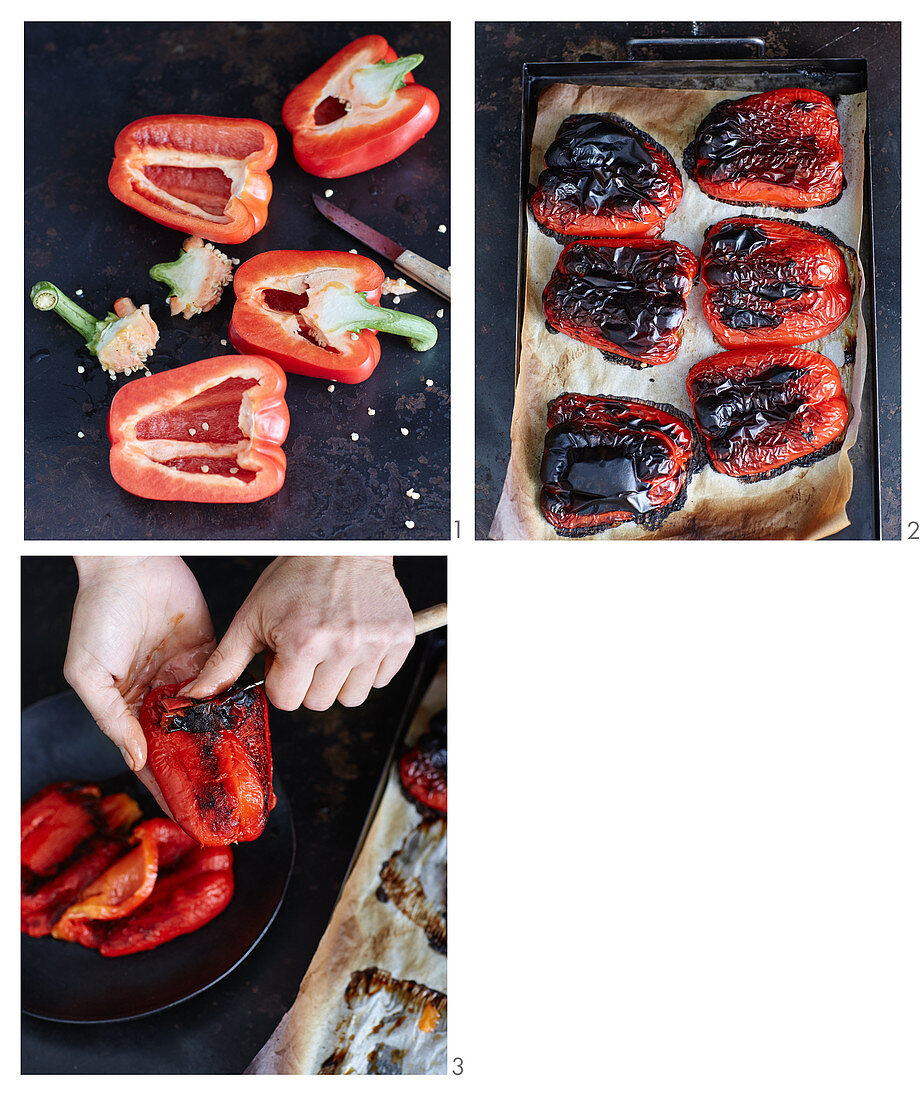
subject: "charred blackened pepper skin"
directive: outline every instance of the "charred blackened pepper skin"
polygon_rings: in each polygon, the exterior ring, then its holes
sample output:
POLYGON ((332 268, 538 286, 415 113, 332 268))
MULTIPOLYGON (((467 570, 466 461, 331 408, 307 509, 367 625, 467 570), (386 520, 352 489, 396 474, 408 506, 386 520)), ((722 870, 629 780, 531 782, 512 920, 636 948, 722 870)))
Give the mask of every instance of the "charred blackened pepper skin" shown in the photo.
POLYGON ((843 172, 843 151, 835 106, 828 96, 810 89, 785 88, 718 103, 700 123, 693 141, 686 149, 683 160, 686 171, 704 193, 723 202, 739 205, 764 205, 794 210, 830 205, 839 199, 845 184, 843 172))
POLYGON ((673 361, 679 350, 687 297, 697 278, 698 260, 688 248, 674 241, 629 238, 572 242, 562 251, 552 277, 542 293, 547 327, 602 350, 605 356, 638 368, 673 361))
POLYGON ((796 465, 807 466, 839 450, 850 412, 836 364, 823 356, 800 348, 775 348, 750 351, 728 351, 698 362, 687 376, 687 391, 693 406, 696 423, 703 436, 711 464, 717 471, 749 483, 774 477, 796 465))
POLYGON ((703 313, 717 340, 726 348, 797 345, 816 340, 835 330, 847 318, 854 298, 847 255, 854 264, 854 253, 831 233, 823 229, 780 219, 738 217, 723 220, 707 229, 702 254, 702 277, 705 290, 703 313))
POLYGON ((408 798, 418 806, 424 814, 433 813, 445 817, 447 812, 447 739, 443 710, 441 723, 437 714, 431 722, 428 729, 400 759, 398 769, 402 787, 408 798))
POLYGON ((627 397, 565 393, 549 403, 547 432, 540 476, 542 485, 540 503, 544 518, 564 537, 581 537, 631 521, 651 531, 661 526, 669 514, 684 506, 689 479, 705 462, 698 434, 690 419, 671 405, 641 402, 627 397))
POLYGON ((655 236, 662 233, 666 219, 676 208, 682 195, 682 180, 671 155, 650 136, 617 116, 609 114, 570 115, 562 123, 545 156, 546 167, 539 177, 537 187, 529 203, 540 230, 563 241, 577 237, 655 236))

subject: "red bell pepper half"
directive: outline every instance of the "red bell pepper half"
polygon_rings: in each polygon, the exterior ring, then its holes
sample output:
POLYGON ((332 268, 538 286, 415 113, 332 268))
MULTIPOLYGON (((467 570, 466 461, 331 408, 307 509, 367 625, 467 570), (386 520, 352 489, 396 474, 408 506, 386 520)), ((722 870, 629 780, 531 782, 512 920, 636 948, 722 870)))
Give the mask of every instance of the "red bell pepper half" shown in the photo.
POLYGON ((272 764, 266 695, 259 686, 234 688, 210 700, 194 700, 180 695, 185 684, 173 684, 153 689, 144 700, 139 719, 148 745, 148 764, 176 822, 201 845, 218 845, 256 839, 263 831, 267 816, 277 801, 272 790, 272 764))
POLYGON ((718 471, 749 483, 777 476, 794 465, 807 466, 840 449, 850 411, 836 364, 823 356, 800 348, 772 348, 749 351, 728 351, 698 362, 687 375, 687 391, 713 467, 718 471))
POLYGON ((400 58, 383 37, 371 34, 350 43, 294 89, 285 100, 282 111, 283 122, 292 133, 295 158, 304 170, 322 178, 338 178, 360 173, 397 158, 431 129, 439 115, 439 102, 434 92, 415 83, 410 71, 424 59, 419 53, 400 58))
POLYGON ((114 160, 107 183, 115 198, 162 225, 214 242, 238 244, 247 240, 265 226, 272 187, 268 171, 277 155, 277 138, 271 127, 258 120, 195 115, 165 115, 142 118, 126 126, 116 138, 114 160))
POLYGON ((382 331, 405 336, 415 351, 427 351, 436 343, 437 328, 425 319, 378 306, 385 274, 374 261, 356 254, 331 251, 274 251, 255 256, 240 266, 233 281, 236 298, 229 330, 230 341, 239 352, 269 356, 289 372, 346 383, 357 383, 366 380, 378 364, 381 352, 376 332, 382 331))
POLYGON ((540 474, 541 488, 540 506, 544 517, 564 537, 581 537, 631 521, 652 531, 661 526, 669 514, 684 506, 689 479, 705 462, 699 438, 690 418, 671 405, 640 401, 626 397, 564 393, 548 404, 548 426, 540 474))
POLYGON ((647 237, 661 234, 667 217, 676 209, 682 195, 682 180, 672 156, 652 137, 618 116, 610 114, 576 114, 564 119, 545 155, 545 168, 541 173, 529 205, 541 231, 563 242, 578 237, 647 237))
POLYGON ((844 321, 851 308, 853 294, 846 257, 852 251, 827 230, 781 219, 739 217, 726 219, 707 229, 702 254, 702 277, 705 290, 703 305, 704 315, 718 342, 727 348, 794 345, 807 343, 830 333, 844 321))
POLYGON ((407 797, 426 813, 431 812, 444 817, 447 812, 447 739, 445 729, 431 729, 420 736, 415 745, 406 751, 400 759, 398 769, 401 786, 407 797))
POLYGON ((784 88, 718 103, 702 121, 684 155, 684 167, 705 194, 727 203, 739 205, 764 205, 795 210, 828 205, 838 201, 844 187, 843 158, 838 119, 833 102, 823 92, 800 88, 784 88))
POLYGON ((124 490, 148 499, 210 503, 234 503, 258 501, 279 491, 285 479, 286 461, 281 446, 289 429, 289 414, 284 398, 286 375, 273 361, 259 356, 219 356, 132 381, 117 393, 109 410, 110 466, 113 478, 124 490))
POLYGON ((672 361, 679 352, 686 309, 686 299, 698 275, 698 261, 693 252, 678 242, 640 238, 579 241, 566 246, 560 255, 554 272, 542 295, 547 327, 602 350, 605 357, 640 368, 672 361))

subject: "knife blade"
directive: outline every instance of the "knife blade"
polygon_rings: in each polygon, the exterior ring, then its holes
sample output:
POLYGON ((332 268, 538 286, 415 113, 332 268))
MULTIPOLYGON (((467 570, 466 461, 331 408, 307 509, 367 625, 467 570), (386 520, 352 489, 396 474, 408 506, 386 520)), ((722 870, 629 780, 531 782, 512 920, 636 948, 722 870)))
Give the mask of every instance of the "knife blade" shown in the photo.
POLYGON ((450 301, 450 272, 395 242, 315 193, 311 196, 318 211, 328 220, 376 252, 388 259, 401 272, 415 279, 445 299, 450 301))

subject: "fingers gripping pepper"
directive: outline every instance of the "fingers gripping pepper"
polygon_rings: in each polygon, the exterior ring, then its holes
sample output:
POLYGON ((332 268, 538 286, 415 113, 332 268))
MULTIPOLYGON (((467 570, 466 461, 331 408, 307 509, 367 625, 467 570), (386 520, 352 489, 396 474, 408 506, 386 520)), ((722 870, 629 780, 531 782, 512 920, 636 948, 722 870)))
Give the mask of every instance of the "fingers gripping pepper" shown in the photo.
POLYGON ((223 290, 232 280, 233 272, 231 259, 212 245, 203 241, 200 237, 189 237, 183 244, 183 250, 178 260, 153 266, 149 272, 152 278, 165 284, 171 289, 171 296, 168 300, 172 316, 182 313, 184 319, 190 319, 196 314, 210 311, 220 300, 223 290))
POLYGON ((256 256, 241 265, 233 281, 236 298, 229 331, 231 342, 238 351, 270 356, 287 371, 347 383, 363 382, 377 366, 382 351, 375 332, 382 331, 406 337, 415 351, 427 351, 436 343, 437 328, 424 318, 378 307, 385 273, 368 257, 333 251, 275 251, 256 256))
POLYGON ((399 58, 383 37, 370 34, 346 46, 292 91, 283 104, 282 119, 293 135, 295 158, 305 171, 324 178, 345 177, 368 170, 396 158, 428 132, 438 119, 439 103, 434 92, 415 83, 410 71, 424 59, 420 53, 399 58))
POLYGON ((833 332, 849 315, 853 294, 846 254, 852 252, 827 230, 777 219, 739 217, 724 220, 707 229, 702 254, 702 275, 705 291, 703 306, 705 317, 717 340, 726 348, 793 345, 806 343, 833 332))
POLYGON ((140 722, 148 744, 148 764, 176 821, 201 845, 218 845, 255 839, 262 833, 267 816, 276 803, 272 787, 272 762, 266 696, 260 687, 234 688, 208 701, 194 700, 181 696, 182 684, 172 684, 151 690, 141 707, 140 722))
POLYGON ((119 200, 160 224, 218 243, 243 243, 266 225, 272 188, 268 170, 276 159, 277 139, 273 129, 259 120, 193 115, 163 115, 139 119, 125 127, 116 139, 114 160, 108 179, 109 190, 119 200))
POLYGON ((100 321, 95 318, 50 282, 43 281, 34 285, 31 291, 31 301, 36 308, 42 311, 53 310, 83 337, 87 348, 99 361, 101 366, 113 377, 118 373, 128 374, 145 368, 146 361, 153 351, 159 336, 158 329, 150 316, 148 304, 136 308, 129 298, 119 298, 114 304, 113 311, 100 321))

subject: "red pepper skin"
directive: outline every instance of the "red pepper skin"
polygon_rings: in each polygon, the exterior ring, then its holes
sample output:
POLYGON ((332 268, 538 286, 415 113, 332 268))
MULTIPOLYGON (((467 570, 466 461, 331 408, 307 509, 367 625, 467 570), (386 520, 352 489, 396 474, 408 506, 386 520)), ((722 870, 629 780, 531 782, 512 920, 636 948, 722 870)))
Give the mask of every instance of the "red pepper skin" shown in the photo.
POLYGON ((284 399, 287 377, 277 364, 265 357, 232 355, 213 358, 137 379, 120 388, 109 410, 110 468, 114 480, 126 491, 149 499, 206 503, 244 503, 263 499, 279 491, 285 480, 286 460, 281 447, 289 430, 289 412, 284 399))
POLYGON ((256 839, 263 831, 267 816, 277 801, 272 790, 272 762, 266 696, 260 687, 230 690, 211 700, 191 700, 180 695, 186 682, 152 689, 144 700, 139 718, 148 745, 148 764, 177 823, 202 846, 219 845, 256 839), (196 711, 188 711, 196 703, 196 711))
POLYGON ((366 380, 378 364, 381 352, 379 341, 372 330, 364 329, 338 342, 340 351, 318 346, 309 335, 297 335, 299 331, 308 331, 300 322, 299 310, 307 307, 312 284, 321 285, 331 279, 365 295, 371 306, 379 304, 385 274, 375 262, 361 255, 326 250, 318 251, 279 250, 261 254, 240 265, 234 279, 235 302, 229 329, 230 342, 240 352, 270 357, 288 372, 352 384, 366 380))
POLYGON ((399 88, 379 106, 353 104, 349 112, 325 124, 318 124, 314 113, 328 97, 349 101, 351 96, 349 78, 354 71, 364 66, 397 60, 397 54, 380 35, 369 35, 356 40, 339 51, 319 69, 296 87, 285 100, 282 110, 283 122, 292 134, 295 159, 306 172, 324 178, 340 178, 360 173, 395 159, 428 133, 439 117, 439 100, 433 91, 415 83, 411 73, 406 74, 404 87, 399 88))
POLYGON ((573 242, 564 248, 542 298, 547 327, 602 350, 606 357, 638 367, 671 362, 679 352, 686 309, 686 299, 698 276, 698 259, 691 250, 674 241, 639 238, 616 238, 573 242))
POLYGON ((421 736, 413 747, 403 754, 398 765, 399 777, 405 794, 422 809, 444 817, 447 813, 447 745, 445 733, 431 730, 421 736))
POLYGON ((609 114, 570 115, 562 123, 545 155, 545 168, 530 199, 530 208, 541 231, 565 243, 568 239, 594 237, 648 237, 662 234, 667 217, 675 210, 683 193, 682 180, 672 156, 650 136, 618 116, 609 114))
POLYGON ((727 203, 741 205, 764 205, 793 210, 829 205, 839 200, 844 186, 843 157, 838 120, 833 102, 823 93, 809 89, 785 88, 718 103, 698 126, 695 138, 684 154, 684 167, 705 194, 727 203))
POLYGON ((799 348, 773 348, 749 351, 728 351, 698 362, 687 375, 687 391, 713 467, 720 472, 750 483, 776 476, 795 465, 807 466, 840 449, 843 432, 849 420, 849 408, 838 369, 833 362, 822 355, 799 348))
POLYGON ((705 463, 700 442, 691 420, 671 405, 642 402, 626 397, 564 393, 548 404, 548 428, 540 476, 542 485, 540 503, 544 518, 564 537, 580 537, 630 522, 654 531, 661 526, 670 513, 684 506, 689 478, 705 463))
POLYGON ((707 229, 702 254, 702 276, 705 292, 702 311, 718 342, 728 349, 751 347, 800 345, 815 340, 837 329, 850 313, 853 294, 845 253, 850 250, 827 230, 779 219, 739 217, 723 220, 707 229))
POLYGON ((247 240, 266 225, 272 188, 268 170, 275 161, 278 145, 276 134, 266 123, 253 119, 240 119, 198 115, 164 115, 142 118, 126 126, 116 138, 114 159, 108 180, 109 189, 117 199, 160 224, 212 242, 238 244, 247 240), (238 192, 237 180, 243 179, 238 192))

